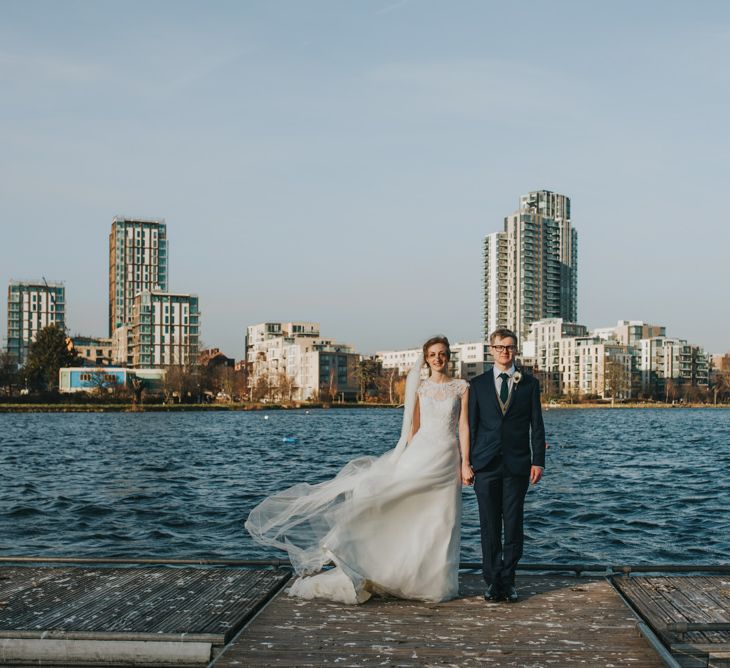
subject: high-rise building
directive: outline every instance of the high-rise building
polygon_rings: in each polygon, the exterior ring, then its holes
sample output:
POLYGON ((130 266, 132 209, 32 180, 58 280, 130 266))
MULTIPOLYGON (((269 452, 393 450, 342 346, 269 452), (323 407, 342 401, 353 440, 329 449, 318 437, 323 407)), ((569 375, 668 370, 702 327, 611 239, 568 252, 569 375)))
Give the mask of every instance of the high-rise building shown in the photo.
POLYGON ((197 363, 199 351, 199 320, 198 297, 193 295, 151 291, 143 291, 134 296, 131 323, 126 327, 128 346, 127 354, 130 366, 136 368, 159 367, 174 365, 187 365, 197 363))
POLYGON ((40 281, 11 281, 8 288, 8 310, 7 351, 13 355, 20 366, 24 365, 27 359, 29 349, 39 330, 46 326, 54 324, 65 331, 65 287, 60 283, 49 283, 44 280, 40 281))
POLYGON ((484 324, 485 340, 497 327, 505 327, 508 319, 508 301, 509 297, 507 276, 508 272, 507 254, 508 250, 508 237, 506 232, 496 232, 485 236, 483 251, 484 263, 483 290, 485 303, 484 308, 484 324))
POLYGON ((577 322, 577 231, 571 227, 570 199, 566 196, 544 190, 530 192, 520 198, 520 209, 504 219, 504 232, 487 235, 485 240, 483 285, 484 289, 484 339, 497 327, 511 328, 522 340, 526 338, 533 322, 547 318, 561 318, 567 322, 577 322))
POLYGON ((135 296, 142 291, 168 291, 168 246, 165 220, 141 220, 122 217, 114 217, 109 238, 109 337, 113 336, 116 329, 131 324, 135 296))

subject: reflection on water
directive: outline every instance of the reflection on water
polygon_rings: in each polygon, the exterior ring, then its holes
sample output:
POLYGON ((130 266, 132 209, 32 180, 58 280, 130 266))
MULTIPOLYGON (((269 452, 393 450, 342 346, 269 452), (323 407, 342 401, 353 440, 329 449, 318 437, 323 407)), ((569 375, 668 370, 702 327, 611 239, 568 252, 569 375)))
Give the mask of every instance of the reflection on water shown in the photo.
MULTIPOLYGON (((315 482, 333 476, 348 459, 364 453, 379 454, 396 444, 402 413, 387 409, 344 409, 334 410, 166 414, 0 414, 0 554, 140 557, 263 558, 276 556, 253 544, 241 526, 248 512, 264 495, 296 482, 315 482)), ((544 481, 530 490, 527 501, 525 561, 646 562, 730 562, 730 482, 730 410, 614 410, 550 410, 545 416, 549 447, 544 481)), ((462 534, 462 559, 480 559, 478 517, 472 489, 465 489, 462 534)))

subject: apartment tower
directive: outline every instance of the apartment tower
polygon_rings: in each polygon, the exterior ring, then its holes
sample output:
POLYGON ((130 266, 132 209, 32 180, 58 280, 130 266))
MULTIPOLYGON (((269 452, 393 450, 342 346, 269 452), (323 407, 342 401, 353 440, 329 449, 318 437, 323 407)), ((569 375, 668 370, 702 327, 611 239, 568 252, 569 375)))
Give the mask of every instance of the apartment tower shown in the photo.
POLYGON ((40 281, 11 281, 8 288, 8 312, 7 349, 20 367, 26 363, 29 349, 39 330, 49 325, 55 325, 65 332, 65 287, 60 283, 49 283, 44 279, 40 281))
POLYGON ((513 330, 523 340, 528 336, 532 322, 548 318, 560 318, 569 322, 577 322, 577 233, 571 224, 570 200, 567 196, 544 190, 531 192, 521 197, 519 209, 504 219, 504 231, 487 235, 484 242, 483 255, 484 264, 483 277, 484 300, 483 315, 485 340, 497 327, 506 327, 513 330))
POLYGON ((135 296, 142 291, 159 291, 166 292, 168 288, 168 252, 166 223, 162 220, 140 220, 123 217, 114 217, 109 238, 109 337, 113 336, 116 329, 129 325, 132 319, 135 296))

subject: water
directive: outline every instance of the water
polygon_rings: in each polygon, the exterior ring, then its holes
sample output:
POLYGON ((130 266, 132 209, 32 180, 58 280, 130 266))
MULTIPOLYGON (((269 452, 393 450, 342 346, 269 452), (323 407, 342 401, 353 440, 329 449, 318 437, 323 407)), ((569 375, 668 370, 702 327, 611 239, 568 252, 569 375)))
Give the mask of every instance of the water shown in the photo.
MULTIPOLYGON (((281 557, 253 544, 241 526, 250 509, 266 494, 300 481, 314 482, 333 476, 348 459, 364 453, 378 454, 395 445, 402 412, 388 409, 341 409, 333 410, 165 414, 0 414, 0 555, 135 557, 253 558, 281 557)), ((545 479, 527 495, 525 562, 662 563, 730 563, 730 411, 706 409, 611 410, 551 410, 545 414, 549 446, 545 479)), ((462 534, 462 560, 479 560, 478 517, 472 489, 465 489, 462 534)))

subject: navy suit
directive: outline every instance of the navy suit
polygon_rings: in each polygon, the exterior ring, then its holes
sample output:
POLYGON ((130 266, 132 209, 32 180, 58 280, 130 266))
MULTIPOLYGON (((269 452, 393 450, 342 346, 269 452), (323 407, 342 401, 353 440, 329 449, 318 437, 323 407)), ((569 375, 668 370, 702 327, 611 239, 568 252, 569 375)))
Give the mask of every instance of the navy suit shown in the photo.
POLYGON ((474 486, 479 506, 484 578, 488 585, 494 584, 504 589, 513 584, 517 565, 523 551, 523 509, 532 465, 545 466, 545 433, 541 410, 539 382, 532 375, 521 373, 520 382, 514 383, 504 413, 497 396, 493 370, 491 368, 471 381, 469 395, 470 461, 475 474, 474 486), (501 539, 504 529, 504 547, 501 539))

